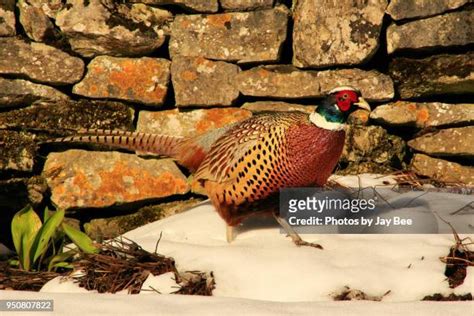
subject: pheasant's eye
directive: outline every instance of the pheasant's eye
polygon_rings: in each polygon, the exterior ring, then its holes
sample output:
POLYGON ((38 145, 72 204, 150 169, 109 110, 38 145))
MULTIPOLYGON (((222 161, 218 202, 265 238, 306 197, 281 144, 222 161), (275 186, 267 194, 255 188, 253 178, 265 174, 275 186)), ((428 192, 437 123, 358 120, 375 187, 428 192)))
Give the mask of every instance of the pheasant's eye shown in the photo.
POLYGON ((347 94, 343 94, 343 95, 339 97, 339 101, 341 101, 341 102, 346 100, 348 97, 348 95, 347 94))

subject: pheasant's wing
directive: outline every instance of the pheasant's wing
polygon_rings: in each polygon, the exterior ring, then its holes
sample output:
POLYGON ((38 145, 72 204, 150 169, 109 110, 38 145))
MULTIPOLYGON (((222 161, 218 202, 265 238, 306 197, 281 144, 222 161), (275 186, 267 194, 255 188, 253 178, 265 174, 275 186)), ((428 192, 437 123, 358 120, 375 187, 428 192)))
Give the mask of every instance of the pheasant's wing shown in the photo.
POLYGON ((212 146, 205 159, 195 174, 195 180, 210 180, 218 183, 222 183, 235 179, 239 167, 246 157, 262 150, 269 138, 268 136, 272 129, 284 129, 290 126, 291 122, 286 118, 293 116, 304 116, 304 114, 285 112, 287 113, 272 112, 274 113, 264 113, 257 115, 237 124, 220 137, 212 146))
POLYGON ((209 180, 221 183, 231 180, 231 169, 249 150, 258 145, 259 140, 263 139, 268 132, 271 125, 267 115, 263 114, 251 118, 233 127, 218 139, 212 146, 206 158, 195 175, 195 180, 209 180))

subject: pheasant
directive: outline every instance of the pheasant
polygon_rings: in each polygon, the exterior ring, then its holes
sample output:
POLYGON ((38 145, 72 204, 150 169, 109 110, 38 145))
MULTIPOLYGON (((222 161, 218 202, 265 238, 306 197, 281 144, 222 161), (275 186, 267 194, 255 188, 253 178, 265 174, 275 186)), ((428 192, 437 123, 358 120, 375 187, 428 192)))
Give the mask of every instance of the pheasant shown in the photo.
POLYGON ((204 190, 218 213, 227 224, 227 241, 233 241, 233 228, 249 216, 272 213, 280 224, 285 228, 297 245, 321 246, 305 242, 294 232, 284 219, 277 216, 279 189, 287 187, 323 186, 335 167, 342 152, 345 136, 345 123, 350 113, 359 107, 371 111, 368 104, 362 97, 359 91, 351 87, 344 86, 331 90, 328 94, 311 114, 296 111, 292 112, 266 112, 255 115, 247 119, 204 134, 188 138, 174 136, 121 131, 99 130, 82 130, 79 135, 53 140, 53 142, 80 142, 105 144, 122 148, 172 157, 181 165, 187 168, 193 173, 193 186, 204 190))

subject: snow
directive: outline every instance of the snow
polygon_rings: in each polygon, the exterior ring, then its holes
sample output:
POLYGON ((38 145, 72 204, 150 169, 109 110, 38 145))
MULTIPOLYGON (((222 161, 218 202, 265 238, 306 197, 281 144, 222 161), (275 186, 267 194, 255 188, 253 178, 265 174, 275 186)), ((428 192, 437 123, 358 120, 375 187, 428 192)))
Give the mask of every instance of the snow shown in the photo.
POLYGON ((163 294, 169 294, 178 290, 180 286, 176 282, 174 273, 170 272, 157 276, 150 275, 145 281, 141 289, 150 289, 143 291, 143 294, 150 293, 148 294, 153 294, 157 292, 163 294))
MULTIPOLYGON (((440 316, 447 316, 472 315, 473 304, 469 302, 454 303, 450 302, 417 302, 387 303, 359 301, 355 302, 313 302, 291 303, 261 301, 233 298, 211 297, 202 297, 179 295, 132 295, 128 296, 108 294, 99 294, 41 293, 4 291, 1 295, 1 299, 54 299, 54 315, 99 315, 103 316, 158 315, 174 316, 179 315, 239 316, 243 315, 250 316, 308 315, 361 316, 379 315, 390 316, 417 316, 421 315, 440 316)), ((30 315, 33 313, 25 313, 17 312, 13 315, 30 315)), ((39 313, 46 316, 52 313, 39 313)))
MULTIPOLYGON (((451 290, 444 275, 445 266, 438 258, 446 255, 454 242, 452 234, 368 234, 364 235, 346 234, 303 234, 303 239, 321 244, 324 250, 307 247, 296 247, 271 218, 255 219, 238 228, 235 240, 230 245, 226 242, 225 225, 209 203, 204 203, 185 212, 141 227, 125 234, 126 237, 136 242, 148 251, 154 251, 158 238, 162 235, 158 248, 159 253, 175 258, 179 270, 214 271, 216 285, 213 297, 195 297, 180 295, 157 294, 152 291, 145 291, 146 295, 118 295, 86 293, 70 281, 51 280, 39 293, 5 291, 0 293, 2 299, 50 298, 55 300, 55 313, 68 315, 93 314, 110 315, 143 314, 178 315, 186 314, 213 315, 305 315, 314 314, 347 315, 348 311, 353 315, 474 315, 474 304, 470 302, 419 302, 424 296, 439 293, 447 295, 451 293, 459 294, 474 293, 474 268, 469 266, 464 284, 451 290), (362 291, 371 296, 381 296, 390 291, 381 302, 356 301, 348 302, 334 302, 331 296, 343 290, 345 286, 362 291)), ((465 225, 464 229, 469 229, 473 214, 448 215, 471 197, 451 194, 441 194, 438 200, 428 195, 421 197, 422 203, 413 208, 413 212, 421 206, 437 210, 454 225, 465 225)), ((147 279, 145 288, 150 285, 164 294, 175 290, 175 284, 170 274, 147 279)), ((460 236, 474 238, 474 234, 460 236)))

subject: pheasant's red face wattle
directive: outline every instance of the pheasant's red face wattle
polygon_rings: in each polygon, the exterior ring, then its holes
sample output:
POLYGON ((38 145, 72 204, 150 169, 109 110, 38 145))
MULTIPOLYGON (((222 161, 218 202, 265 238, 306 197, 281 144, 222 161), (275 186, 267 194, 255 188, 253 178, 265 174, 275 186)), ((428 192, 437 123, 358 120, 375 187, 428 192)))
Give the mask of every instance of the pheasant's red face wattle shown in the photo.
POLYGON ((342 90, 344 91, 340 91, 335 94, 336 99, 336 103, 340 111, 343 112, 349 111, 353 104, 357 103, 359 101, 359 97, 356 91, 348 90, 342 90))

